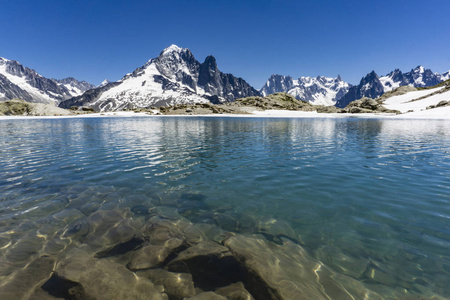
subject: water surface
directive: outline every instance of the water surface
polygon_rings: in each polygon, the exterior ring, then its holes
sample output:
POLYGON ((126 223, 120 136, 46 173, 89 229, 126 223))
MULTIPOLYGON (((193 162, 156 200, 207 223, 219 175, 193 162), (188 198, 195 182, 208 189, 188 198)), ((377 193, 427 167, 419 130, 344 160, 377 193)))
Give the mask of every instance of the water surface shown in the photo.
POLYGON ((58 256, 77 243, 64 238, 78 220, 103 210, 128 208, 137 216, 143 208, 157 207, 162 215, 178 214, 194 223, 215 224, 223 230, 245 234, 258 234, 274 243, 281 243, 283 237, 293 240, 304 248, 316 259, 336 272, 357 280, 385 298, 442 296, 450 299, 450 155, 450 121, 361 119, 286 119, 195 117, 144 117, 140 118, 105 118, 0 120, 0 278, 5 278, 27 264, 32 257, 44 254, 58 256), (201 195, 203 205, 188 199, 171 210, 172 204, 183 195, 201 195), (273 229, 261 228, 261 222, 277 222, 284 225, 273 229), (155 194, 159 202, 154 204, 155 194))

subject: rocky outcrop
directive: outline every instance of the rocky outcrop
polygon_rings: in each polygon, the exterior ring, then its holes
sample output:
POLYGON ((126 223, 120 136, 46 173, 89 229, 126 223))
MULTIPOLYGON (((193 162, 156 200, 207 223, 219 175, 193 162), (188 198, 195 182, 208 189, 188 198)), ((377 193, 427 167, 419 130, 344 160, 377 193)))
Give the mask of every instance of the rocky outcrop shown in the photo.
POLYGON ((16 99, 8 100, 0 103, 0 116, 4 115, 7 116, 53 116, 72 115, 77 113, 75 112, 59 108, 51 104, 32 103, 22 100, 16 99))
POLYGON ((293 110, 310 111, 314 111, 316 107, 307 102, 299 100, 292 96, 286 93, 277 93, 262 97, 247 97, 238 99, 232 104, 238 106, 251 106, 263 109, 276 109, 293 110))
POLYGON ((402 112, 395 110, 391 110, 387 109, 381 105, 381 101, 377 101, 373 99, 365 97, 361 98, 361 99, 353 101, 349 104, 342 110, 339 112, 344 113, 390 113, 399 114, 402 112))

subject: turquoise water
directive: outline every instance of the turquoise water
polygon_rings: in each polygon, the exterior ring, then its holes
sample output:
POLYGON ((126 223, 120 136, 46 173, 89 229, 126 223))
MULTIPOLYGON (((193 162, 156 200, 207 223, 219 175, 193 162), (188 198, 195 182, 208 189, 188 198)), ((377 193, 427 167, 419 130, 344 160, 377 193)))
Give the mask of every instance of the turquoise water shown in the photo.
POLYGON ((450 298, 450 121, 362 119, 288 119, 173 117, 118 118, 0 120, 0 279, 5 278, 28 263, 31 257, 43 254, 58 256, 69 248, 69 242, 61 238, 82 218, 101 210, 128 208, 136 215, 153 208, 169 218, 180 215, 194 223, 214 224, 224 230, 243 234, 256 233, 275 243, 282 243, 281 238, 287 238, 302 246, 315 258, 336 272, 356 279, 385 298, 397 298, 401 295, 450 298), (261 220, 283 224, 273 228, 260 228, 261 220), (202 201, 190 201, 189 195, 200 197, 202 201), (187 194, 183 203, 173 204, 187 194))

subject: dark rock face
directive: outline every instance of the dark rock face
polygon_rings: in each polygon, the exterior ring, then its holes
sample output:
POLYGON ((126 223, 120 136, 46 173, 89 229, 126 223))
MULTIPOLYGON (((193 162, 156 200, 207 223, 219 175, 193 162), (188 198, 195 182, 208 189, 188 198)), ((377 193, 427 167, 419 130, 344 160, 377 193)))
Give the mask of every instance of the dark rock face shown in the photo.
POLYGON ((29 102, 33 102, 33 97, 27 92, 7 79, 4 75, 0 74, 0 93, 1 93, 5 95, 2 100, 8 100, 13 99, 15 98, 24 100, 29 102))
POLYGON ((377 75, 374 70, 361 79, 359 86, 354 86, 350 88, 346 95, 336 102, 336 106, 342 108, 346 106, 351 102, 355 100, 359 99, 363 97, 376 98, 384 93, 384 88, 380 80, 378 75, 377 75))
POLYGON ((287 92, 294 87, 294 85, 293 78, 289 76, 285 76, 277 74, 273 74, 268 80, 264 86, 261 90, 261 94, 267 95, 280 92, 287 92))
POLYGON ((341 99, 336 102, 335 106, 342 108, 347 106, 351 102, 359 99, 363 97, 368 97, 374 99, 381 96, 386 92, 390 91, 400 86, 410 85, 414 87, 426 87, 433 86, 448 78, 448 72, 443 74, 433 73, 430 69, 426 69, 421 66, 419 66, 409 72, 403 73, 398 69, 396 69, 385 76, 381 77, 381 78, 373 71, 365 76, 357 86, 353 86, 349 90, 341 99))
POLYGON ((4 74, 0 74, 0 93, 4 94, 4 96, 0 95, 0 100, 8 100, 16 98, 35 103, 57 103, 61 101, 72 97, 78 94, 94 87, 94 86, 84 81, 78 81, 73 78, 69 78, 58 80, 45 78, 33 70, 23 66, 19 62, 0 58, 0 65, 4 67, 4 74), (29 88, 27 89, 20 87, 12 82, 7 76, 13 76, 21 81, 25 81, 29 88), (30 92, 30 90, 34 90, 34 92, 30 92))
POLYGON ((149 61, 141 67, 123 77, 120 81, 108 84, 89 91, 81 96, 62 102, 59 106, 67 108, 74 105, 81 106, 90 106, 98 110, 117 110, 130 107, 137 108, 155 106, 164 106, 168 104, 181 104, 208 101, 215 104, 234 101, 236 98, 261 95, 261 94, 242 79, 229 74, 222 73, 217 66, 216 59, 212 56, 208 56, 203 63, 198 62, 189 49, 185 49, 172 45, 161 52, 159 56, 149 61), (142 79, 140 86, 128 87, 126 83, 142 79), (108 91, 110 96, 103 96, 108 91), (119 85, 127 86, 122 89, 119 85))

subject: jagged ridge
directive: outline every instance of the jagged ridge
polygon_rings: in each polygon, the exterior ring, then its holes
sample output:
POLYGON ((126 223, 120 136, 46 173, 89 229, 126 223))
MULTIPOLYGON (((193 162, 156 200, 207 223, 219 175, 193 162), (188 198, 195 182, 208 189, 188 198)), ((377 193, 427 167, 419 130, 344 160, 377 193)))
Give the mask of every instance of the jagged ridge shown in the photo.
POLYGON ((84 81, 79 81, 71 77, 59 80, 46 78, 33 70, 23 66, 17 61, 0 58, 0 101, 2 101, 19 98, 29 102, 57 104, 61 101, 81 94, 87 90, 95 86, 84 81))
POLYGON ((318 76, 316 78, 306 77, 301 77, 296 80, 289 76, 285 76, 276 74, 270 77, 260 91, 263 96, 266 96, 270 94, 281 92, 285 92, 293 96, 299 100, 308 102, 315 105, 334 105, 338 99, 347 93, 351 85, 341 79, 341 77, 333 78, 318 76))
POLYGON ((442 74, 434 73, 429 69, 425 69, 423 66, 419 66, 406 73, 402 73, 398 68, 385 76, 379 77, 374 70, 361 79, 359 85, 351 87, 345 96, 344 96, 336 102, 336 107, 344 107, 353 101, 364 97, 368 97, 374 99, 384 94, 401 86, 409 85, 415 87, 426 87, 433 86, 441 82, 450 78, 450 71, 442 74))

